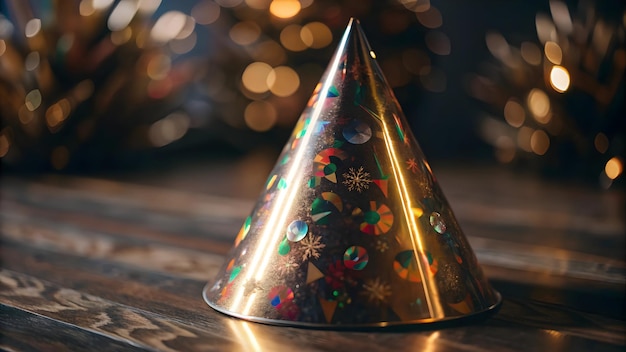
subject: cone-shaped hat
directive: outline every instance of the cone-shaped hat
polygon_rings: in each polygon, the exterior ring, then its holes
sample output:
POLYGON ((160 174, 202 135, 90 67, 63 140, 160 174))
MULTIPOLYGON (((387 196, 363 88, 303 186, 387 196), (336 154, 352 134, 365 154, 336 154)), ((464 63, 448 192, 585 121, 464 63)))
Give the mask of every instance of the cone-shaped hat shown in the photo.
POLYGON ((315 326, 380 326, 440 321, 490 310, 499 303, 500 297, 487 282, 477 261, 434 177, 378 64, 357 20, 351 20, 331 61, 274 168, 252 213, 243 224, 225 264, 214 281, 204 289, 204 298, 210 306, 221 312, 245 319, 273 324, 315 326))

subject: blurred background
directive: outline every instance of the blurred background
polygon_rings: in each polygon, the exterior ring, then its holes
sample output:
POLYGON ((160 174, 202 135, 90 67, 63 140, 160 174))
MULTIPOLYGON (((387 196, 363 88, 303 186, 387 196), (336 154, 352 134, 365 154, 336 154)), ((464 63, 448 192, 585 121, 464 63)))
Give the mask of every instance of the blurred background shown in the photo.
POLYGON ((0 7, 0 156, 4 171, 17 172, 109 173, 159 170, 181 162, 201 164, 219 159, 238 159, 252 153, 273 163, 324 70, 350 17, 359 18, 420 144, 431 162, 480 163, 500 165, 509 170, 606 188, 623 188, 624 134, 625 5, 622 0, 588 1, 536 0, 532 1, 348 0, 91 0, 45 1, 3 0, 0 7))

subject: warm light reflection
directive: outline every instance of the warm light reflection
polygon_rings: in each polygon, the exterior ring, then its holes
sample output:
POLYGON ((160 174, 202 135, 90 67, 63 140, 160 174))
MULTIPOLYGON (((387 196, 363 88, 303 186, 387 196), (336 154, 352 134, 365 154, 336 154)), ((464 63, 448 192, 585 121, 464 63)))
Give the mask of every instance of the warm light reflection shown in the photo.
POLYGON ((116 45, 121 45, 129 41, 132 36, 132 29, 129 27, 125 27, 124 29, 120 31, 112 32, 110 36, 111 40, 112 43, 116 45))
POLYGON ((504 116, 507 123, 513 127, 520 127, 523 125, 525 118, 525 111, 521 104, 517 101, 513 99, 509 99, 504 107, 504 116))
POLYGON ((148 63, 146 71, 148 77, 154 80, 160 80, 165 78, 169 74, 171 67, 171 60, 169 56, 161 54, 153 56, 148 63))
POLYGON ((422 12, 428 11, 430 7, 430 0, 399 0, 407 9, 417 13, 422 12))
POLYGON ((220 14, 220 6, 214 2, 210 0, 202 0, 197 3, 191 10, 191 15, 197 23, 202 25, 206 25, 210 24, 214 22, 219 18, 220 14))
POLYGON ((623 166, 621 161, 618 157, 614 157, 607 161, 607 162, 605 166, 605 172, 608 178, 612 180, 617 179, 615 178, 619 177, 623 170, 623 166))
POLYGON ((539 65, 542 60, 541 52, 538 46, 531 42, 523 42, 520 48, 520 52, 523 59, 528 63, 532 65, 539 65))
POLYGON ((550 110, 550 102, 548 97, 546 93, 539 89, 535 88, 530 91, 527 98, 527 103, 530 111, 535 119, 539 122, 545 124, 550 121, 551 117, 549 114, 550 110))
POLYGON ((68 116, 70 112, 71 108, 69 101, 66 99, 61 99, 60 101, 50 106, 46 111, 45 116, 47 125, 51 128, 54 128, 61 124, 68 116))
POLYGON ((556 65, 560 65, 562 61, 562 51, 560 47, 557 43, 552 41, 549 41, 545 43, 544 50, 546 58, 551 62, 556 65))
POLYGON ((269 8, 269 6, 271 2, 271 0, 245 0, 246 5, 251 8, 256 9, 263 10, 269 8))
POLYGON ((311 22, 302 27, 300 34, 302 42, 307 46, 316 49, 325 47, 332 42, 332 34, 329 28, 324 23, 318 22, 311 22))
POLYGON ((24 32, 26 37, 29 38, 33 37, 38 34, 41 29, 41 20, 37 18, 33 18, 28 21, 25 26, 24 32))
POLYGON ((295 24, 286 26, 281 32, 280 35, 280 41, 283 46, 287 49, 291 51, 302 51, 307 49, 307 45, 303 41, 301 35, 301 31, 302 27, 295 24))
POLYGON ((551 13, 557 28, 559 29, 559 32, 568 35, 573 31, 573 25, 567 5, 561 1, 554 0, 550 1, 549 0, 550 10, 551 13))
POLYGON ((42 100, 42 96, 39 90, 35 89, 31 91, 25 96, 25 105, 26 107, 29 111, 33 111, 37 109, 41 104, 42 100))
POLYGON ((244 119, 247 126, 254 131, 262 132, 271 129, 277 121, 277 112, 273 105, 267 102, 261 101, 252 101, 246 108, 244 112, 244 119))
POLYGON ((267 40, 256 45, 253 52, 253 56, 255 60, 265 62, 273 66, 277 66, 282 64, 287 61, 287 55, 284 49, 281 45, 276 42, 272 40, 267 40))
POLYGON ((501 135, 497 137, 495 143, 496 149, 495 156, 498 161, 502 163, 508 163, 514 160, 516 154, 516 150, 515 143, 511 137, 505 135, 501 135))
POLYGON ((494 32, 488 32, 485 37, 487 46, 488 49, 493 56, 503 61, 508 59, 510 55, 510 48, 506 40, 500 33, 494 32))
POLYGON ((108 28, 112 31, 119 31, 123 29, 128 26, 138 10, 139 6, 137 1, 129 0, 121 0, 114 8, 109 16, 107 23, 108 28))
POLYGON ((183 39, 175 39, 169 42, 169 46, 172 51, 177 54, 184 54, 192 50, 195 46, 197 42, 197 34, 194 32, 190 34, 190 35, 183 39))
MULTIPOLYGON (((267 249, 276 246, 284 235, 281 231, 276 231, 276 229, 285 228, 285 223, 298 194, 295 190, 294 185, 294 181, 302 177, 303 170, 302 166, 305 161, 307 148, 301 148, 296 150, 291 159, 291 164, 285 176, 285 182, 288 188, 278 194, 274 203, 284 205, 270 214, 263 230, 259 235, 259 242, 254 255, 249 262, 249 268, 246 272, 244 280, 249 282, 254 276, 254 280, 261 281, 266 273, 271 256, 266 255, 267 249)), ((231 306, 234 312, 240 311, 245 288, 243 286, 233 293, 233 298, 231 306)), ((317 104, 313 109, 310 115, 310 124, 317 124, 321 116, 323 104, 317 104)), ((337 72, 341 58, 340 55, 335 55, 330 64, 329 76, 334 76, 337 72)), ((302 145, 308 145, 311 141, 315 129, 307 129, 301 139, 302 145)), ((332 81, 326 79, 317 97, 326 97, 330 89, 332 81)), ((337 52, 340 53, 344 51, 349 36, 346 30, 337 48, 337 52)))
POLYGON ((181 112, 177 112, 171 114, 164 118, 153 123, 148 130, 148 136, 152 144, 157 147, 161 147, 166 145, 183 137, 189 128, 190 122, 189 116, 181 112))
POLYGON ((177 37, 186 24, 187 20, 187 16, 183 13, 178 11, 170 11, 163 14, 155 23, 150 33, 151 38, 158 43, 164 43, 177 37))
POLYGON ((298 75, 292 68, 285 66, 281 66, 275 68, 271 70, 267 77, 267 85, 272 93, 277 96, 282 97, 286 97, 292 95, 298 88, 300 84, 300 80, 298 75))
POLYGON ((156 11, 160 5, 161 4, 161 0, 139 0, 138 4, 139 12, 140 13, 144 15, 150 15, 156 11))
POLYGON ((96 10, 93 5, 93 1, 89 0, 82 0, 79 5, 79 12, 81 16, 86 16, 84 17, 90 16, 94 14, 96 10))
POLYGON ((261 29, 256 22, 250 21, 244 21, 236 24, 230 29, 229 34, 230 38, 236 43, 240 45, 248 45, 254 43, 259 37, 261 33, 261 29))
POLYGON ((91 6, 96 10, 101 11, 99 10, 103 10, 109 7, 114 1, 115 0, 93 0, 91 1, 92 5, 91 6))
POLYGON ((545 43, 551 40, 553 41, 557 39, 556 36, 556 29, 550 17, 542 13, 538 13, 536 17, 536 22, 535 20, 537 34, 541 43, 545 43))
POLYGON ((238 342, 241 343, 244 351, 249 351, 256 352, 263 351, 257 339, 248 322, 240 320, 229 319, 228 324, 231 330, 236 337, 238 342))
POLYGON ((540 155, 544 155, 548 149, 550 144, 550 140, 548 135, 542 130, 537 130, 532 133, 530 140, 530 145, 531 149, 535 154, 540 155))
POLYGON ((570 84, 570 79, 569 72, 564 67, 560 66, 555 66, 551 69, 550 76, 550 81, 551 85, 554 89, 556 91, 560 93, 565 92, 569 88, 570 84))
POLYGON ((301 8, 301 3, 297 0, 273 0, 270 5, 269 9, 271 14, 279 18, 287 19, 292 17, 296 15, 300 12, 301 8))
POLYGON ((272 67, 265 63, 261 62, 254 62, 247 66, 242 75, 242 82, 245 88, 251 92, 256 93, 264 93, 268 91, 269 87, 267 83, 268 76, 272 70, 272 67))

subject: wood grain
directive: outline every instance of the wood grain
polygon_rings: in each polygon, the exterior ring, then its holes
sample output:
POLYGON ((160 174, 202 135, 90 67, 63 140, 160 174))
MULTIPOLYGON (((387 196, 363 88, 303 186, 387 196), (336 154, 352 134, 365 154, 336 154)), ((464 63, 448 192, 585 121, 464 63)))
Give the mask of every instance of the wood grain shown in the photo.
MULTIPOLYGON (((486 272, 496 274, 496 283, 510 292, 496 316, 454 324, 419 326, 363 332, 314 330, 267 326, 234 319, 215 312, 202 301, 200 290, 216 272, 251 202, 93 179, 55 177, 28 181, 5 178, 0 187, 0 349, 11 351, 103 350, 198 351, 342 351, 347 349, 369 351, 534 351, 539 350, 598 351, 624 351, 626 331, 624 320, 561 305, 580 295, 579 286, 590 286, 590 299, 599 300, 607 292, 616 297, 621 293, 624 262, 612 257, 601 257, 593 251, 577 252, 565 249, 552 261, 535 262, 551 253, 548 246, 534 246, 489 234, 488 230, 503 224, 473 223, 487 231, 487 236, 470 238, 479 258, 487 258, 486 272), (552 297, 537 295, 542 280, 550 284, 552 297), (605 261, 602 267, 584 267, 599 260, 605 261), (554 270, 564 264, 572 266, 570 270, 554 270)), ((592 231, 594 227, 575 225, 576 229, 563 230, 563 234, 592 231)), ((611 239, 614 224, 598 232, 611 239)), ((514 224, 510 233, 524 233, 523 229, 514 224)))

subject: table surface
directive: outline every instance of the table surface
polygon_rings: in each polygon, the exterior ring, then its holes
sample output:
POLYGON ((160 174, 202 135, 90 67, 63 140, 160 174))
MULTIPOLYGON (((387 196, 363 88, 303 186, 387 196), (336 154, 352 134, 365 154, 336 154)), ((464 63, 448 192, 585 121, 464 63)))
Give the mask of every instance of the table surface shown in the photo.
POLYGON ((490 167, 435 166, 435 171, 462 227, 493 285, 505 298, 498 313, 480 320, 440 326, 425 325, 406 328, 363 331, 333 331, 270 326, 234 319, 211 310, 201 298, 201 290, 219 268, 266 175, 267 163, 254 166, 259 171, 251 176, 249 159, 234 164, 218 163, 125 176, 89 177, 40 175, 28 177, 3 175, 0 188, 0 348, 10 351, 59 350, 311 351, 322 350, 524 351, 551 350, 588 351, 625 351, 626 331, 624 304, 626 277, 623 192, 591 190, 579 186, 551 183, 490 167))

